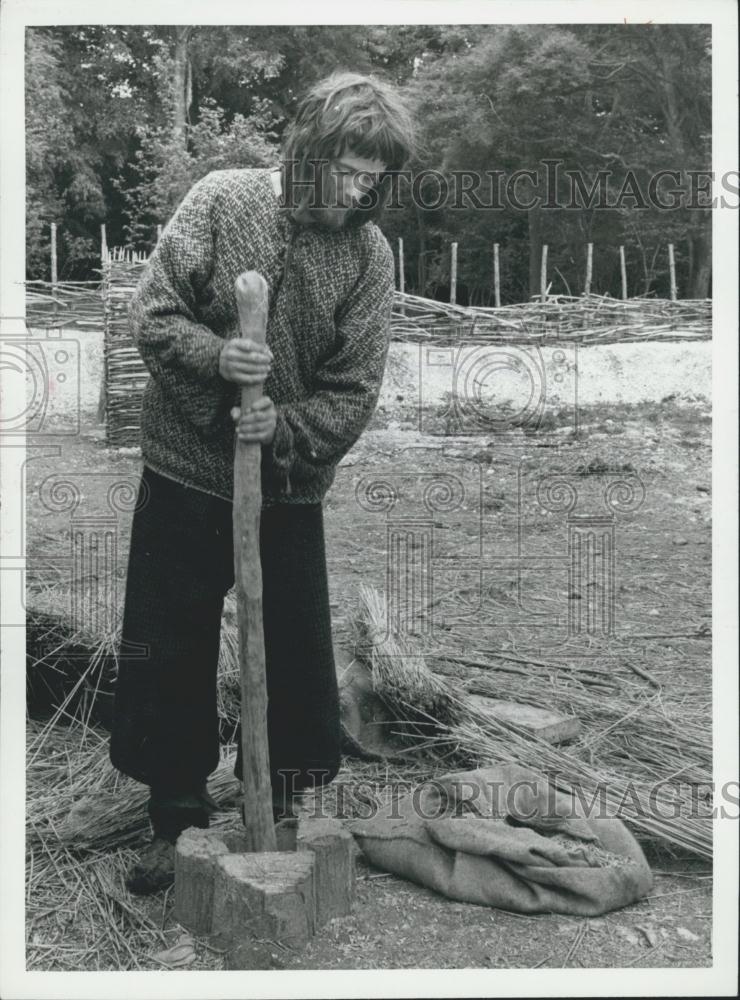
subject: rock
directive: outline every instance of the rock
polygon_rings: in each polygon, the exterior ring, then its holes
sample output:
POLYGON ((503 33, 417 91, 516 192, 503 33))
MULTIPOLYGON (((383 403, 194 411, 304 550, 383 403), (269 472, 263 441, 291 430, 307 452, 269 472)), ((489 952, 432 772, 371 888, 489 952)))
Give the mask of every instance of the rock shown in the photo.
POLYGON ((684 940, 689 941, 697 941, 701 940, 700 936, 696 934, 687 928, 683 927, 678 927, 676 930, 676 934, 684 940))

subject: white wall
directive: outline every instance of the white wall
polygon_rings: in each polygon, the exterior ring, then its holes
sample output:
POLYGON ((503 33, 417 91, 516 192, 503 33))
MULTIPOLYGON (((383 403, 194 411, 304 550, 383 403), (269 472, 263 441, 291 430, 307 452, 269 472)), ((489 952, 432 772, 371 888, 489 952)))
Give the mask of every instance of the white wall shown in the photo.
MULTIPOLYGON (((539 348, 508 345, 442 348, 410 343, 392 342, 380 402, 388 411, 411 406, 438 406, 452 390, 463 403, 472 406, 508 403, 516 412, 539 405, 557 409, 573 405, 576 399, 581 407, 604 402, 638 403, 644 401, 659 401, 668 396, 711 398, 711 341, 679 343, 653 342, 580 347, 565 345, 539 348)), ((51 411, 61 415, 78 404, 82 413, 92 420, 97 410, 103 371, 102 332, 62 330, 56 339, 51 331, 35 330, 40 354, 46 359, 49 377, 51 411), (63 383, 58 382, 56 373, 63 369, 70 373, 63 383), (63 364, 55 360, 69 356, 63 364)))

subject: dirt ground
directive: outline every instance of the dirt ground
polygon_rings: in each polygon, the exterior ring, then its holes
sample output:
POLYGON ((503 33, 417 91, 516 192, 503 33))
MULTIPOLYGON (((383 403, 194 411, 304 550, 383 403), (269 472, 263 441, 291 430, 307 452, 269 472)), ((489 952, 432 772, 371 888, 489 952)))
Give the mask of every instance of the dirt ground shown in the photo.
MULTIPOLYGON (((711 420, 707 404, 668 399, 657 405, 590 407, 576 430, 566 414, 532 431, 511 428, 465 436, 443 411, 432 413, 422 434, 407 413, 379 410, 371 426, 342 464, 324 506, 333 618, 337 640, 348 640, 360 581, 385 589, 390 535, 402 529, 430 531, 435 628, 529 655, 568 651, 575 657, 599 657, 599 664, 624 673, 627 683, 643 684, 635 666, 669 690, 678 664, 707 704, 711 699, 710 619, 711 605, 711 420), (538 503, 558 478, 574 485, 586 516, 610 516, 600 492, 610 476, 615 483, 632 479, 616 515, 615 635, 595 643, 588 634, 576 641, 568 630, 568 522, 563 505, 538 503), (460 592, 469 595, 469 609, 461 611, 460 592), (391 517, 386 498, 395 496, 391 517), (449 500, 457 488, 459 504, 449 500), (445 601, 454 589, 455 604, 445 601)), ((278 967, 297 969, 612 967, 711 966, 712 884, 710 863, 667 848, 650 854, 656 885, 647 900, 600 918, 528 917, 451 901, 358 862, 356 904, 352 916, 326 925, 300 955, 276 951, 278 967)), ((109 506, 112 485, 136 486, 141 463, 136 450, 106 450, 101 427, 89 425, 78 435, 51 434, 37 453, 27 451, 27 537, 29 604, 51 583, 70 572, 70 542, 78 521, 116 523, 118 580, 123 591, 131 512, 109 506), (62 481, 77 483, 81 498, 74 511, 59 501, 62 481)), ((181 930, 172 922, 171 894, 148 900, 128 899, 128 905, 155 922, 173 944, 181 930)), ((47 915, 34 923, 28 968, 52 968, 43 943, 57 941, 58 918, 47 915)), ((196 940, 193 968, 221 969, 223 957, 196 940)), ((134 968, 161 968, 141 954, 134 968)), ((583 603, 603 614, 603 605, 584 594, 583 603)))

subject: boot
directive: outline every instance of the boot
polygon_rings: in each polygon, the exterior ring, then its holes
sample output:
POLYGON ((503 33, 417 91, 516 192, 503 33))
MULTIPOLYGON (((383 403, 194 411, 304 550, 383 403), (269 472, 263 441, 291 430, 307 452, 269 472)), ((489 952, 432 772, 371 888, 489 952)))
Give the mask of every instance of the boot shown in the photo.
POLYGON ((161 789, 151 788, 148 810, 153 832, 152 840, 141 853, 139 860, 131 869, 126 879, 126 887, 133 893, 142 895, 155 893, 174 884, 174 867, 175 845, 180 833, 191 827, 208 828, 210 816, 218 808, 204 785, 195 792, 176 794, 169 793, 161 789))

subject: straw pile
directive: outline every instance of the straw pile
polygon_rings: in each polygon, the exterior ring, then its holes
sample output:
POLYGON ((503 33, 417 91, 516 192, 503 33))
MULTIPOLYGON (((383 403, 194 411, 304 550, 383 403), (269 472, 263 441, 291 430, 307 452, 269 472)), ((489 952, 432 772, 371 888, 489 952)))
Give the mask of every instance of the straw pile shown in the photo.
MULTIPOLYGON (((388 637, 369 650, 377 693, 396 711, 400 724, 416 719, 409 711, 409 693, 427 710, 427 731, 416 735, 417 749, 433 753, 450 765, 462 768, 483 766, 487 762, 519 763, 545 773, 559 787, 577 792, 582 800, 624 820, 642 840, 668 844, 708 859, 712 854, 711 802, 708 795, 712 779, 711 742, 711 704, 691 701, 688 709, 683 701, 670 706, 660 690, 651 685, 636 700, 612 673, 596 666, 575 667, 572 662, 549 663, 479 647, 476 652, 438 645, 433 658, 440 667, 474 665, 481 675, 466 682, 466 692, 429 670, 421 646, 406 636, 400 651, 388 637), (579 715, 584 733, 568 747, 554 746, 482 712, 465 697, 477 693, 579 715)), ((369 635, 384 636, 386 619, 383 599, 364 588, 357 629, 369 635)))
MULTIPOLYGON (((586 804, 602 789, 607 810, 622 806, 621 815, 644 843, 673 851, 680 847, 703 859, 711 856, 710 802, 687 803, 686 792, 667 785, 651 800, 651 784, 663 778, 691 782, 711 781, 711 704, 681 691, 674 703, 650 681, 629 687, 613 670, 561 660, 558 664, 488 646, 482 641, 461 645, 445 631, 430 650, 413 637, 386 633, 386 602, 381 593, 363 586, 356 624, 356 654, 368 661, 376 691, 391 708, 407 750, 403 761, 373 762, 346 759, 336 780, 314 794, 325 814, 351 818, 444 771, 474 767, 491 760, 517 762, 546 773, 562 788, 579 790, 586 804), (583 735, 568 746, 554 747, 480 712, 467 698, 475 692, 577 714, 582 719, 583 735), (684 812, 676 819, 676 802, 684 812)), ((46 721, 28 721, 27 782, 27 861, 28 967, 38 969, 157 968, 156 954, 167 944, 172 898, 150 902, 131 897, 124 888, 124 876, 149 831, 145 807, 146 789, 116 772, 109 763, 107 733, 93 722, 100 717, 119 634, 94 635, 73 628, 63 617, 62 593, 49 592, 28 620, 29 674, 42 684, 42 668, 65 675, 66 689, 46 721)), ((227 596, 219 668, 219 712, 230 726, 238 717, 238 666, 234 595, 227 596)), ((227 732, 220 765, 210 782, 211 792, 225 810, 216 822, 236 825, 233 729, 227 732)), ((197 967, 218 968, 219 956, 199 954, 197 967)))
MULTIPOLYGON (((684 689, 671 700, 652 677, 636 690, 621 679, 617 670, 566 659, 546 663, 523 652, 512 656, 479 640, 474 644, 444 633, 425 649, 415 637, 387 633, 386 598, 373 588, 362 586, 355 626, 355 654, 371 668, 373 688, 395 715, 393 730, 412 751, 416 762, 434 760, 441 766, 476 766, 485 761, 516 762, 545 772, 562 787, 579 789, 587 802, 593 799, 626 820, 644 840, 674 845, 702 857, 711 857, 710 787, 712 779, 710 695, 684 689), (582 723, 582 735, 570 745, 555 747, 481 712, 468 694, 480 694, 577 715, 582 723)), ((124 843, 147 829, 140 787, 115 777, 93 723, 107 721, 118 634, 95 637, 72 631, 61 618, 36 611, 29 620, 29 683, 43 684, 43 667, 66 676, 66 690, 48 719, 35 727, 29 754, 31 789, 29 816, 40 830, 59 828, 77 836, 84 829, 84 845, 97 848, 124 843), (62 726, 82 733, 78 754, 49 752, 62 726), (73 803, 83 802, 76 815, 62 823, 73 803), (102 792, 115 792, 115 800, 106 798, 102 792)), ((235 602, 232 591, 225 602, 219 669, 219 708, 224 743, 231 744, 239 717, 239 672, 235 602)), ((233 782, 227 765, 215 780, 216 795, 226 795, 233 782)))

